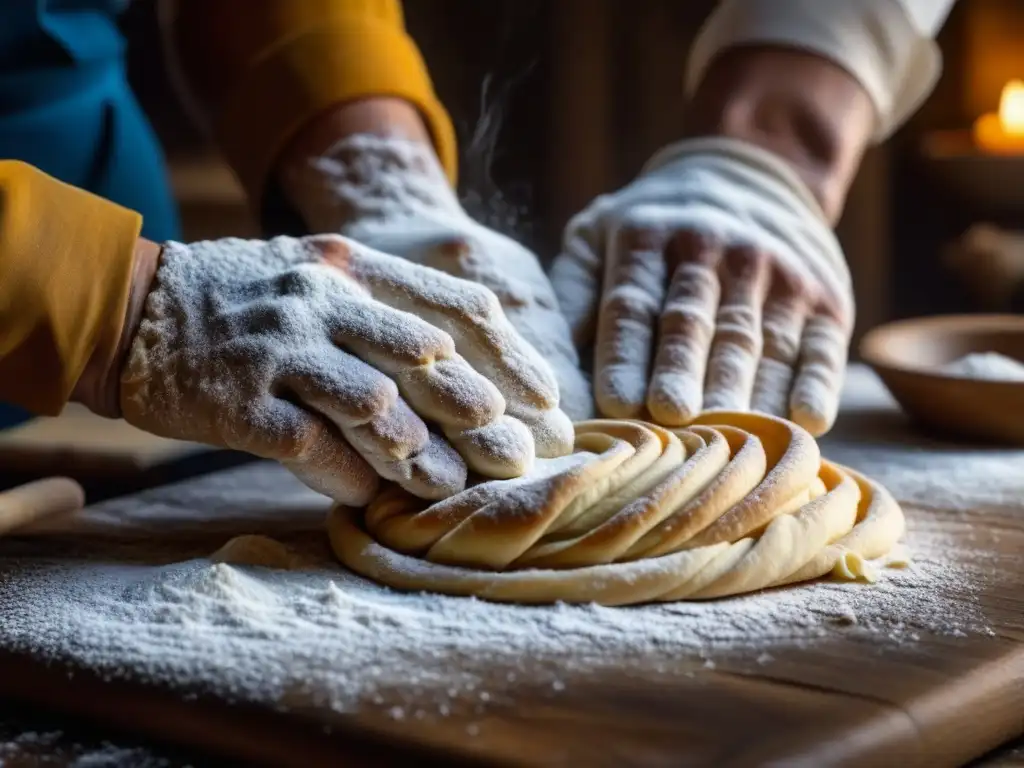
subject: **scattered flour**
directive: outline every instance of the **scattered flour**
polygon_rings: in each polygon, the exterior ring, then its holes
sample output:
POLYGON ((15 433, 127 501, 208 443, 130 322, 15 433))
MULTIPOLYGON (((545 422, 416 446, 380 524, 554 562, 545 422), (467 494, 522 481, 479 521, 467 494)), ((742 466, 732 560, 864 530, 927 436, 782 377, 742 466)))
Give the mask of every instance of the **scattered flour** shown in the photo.
POLYGON ((937 506, 943 509, 967 512, 980 507, 1019 511, 1024 504, 1024 451, 931 440, 908 428, 907 421, 870 370, 856 365, 848 372, 843 404, 844 418, 834 431, 820 441, 824 454, 830 459, 856 468, 885 485, 901 503, 927 508, 937 506))
POLYGON ((1014 359, 994 352, 968 354, 939 368, 939 372, 949 376, 978 380, 1017 382, 1024 382, 1024 364, 1014 359))
POLYGON ((55 730, 37 731, 25 731, 8 735, 5 728, 0 734, 0 768, 25 768, 41 766, 60 766, 64 768, 122 768, 127 765, 136 768, 173 768, 182 764, 160 757, 146 749, 117 746, 108 742, 84 744, 77 741, 60 731, 55 730))
MULTIPOLYGON (((312 564, 307 570, 287 571, 210 561, 208 555, 225 541, 163 541, 161 546, 90 540, 4 542, 0 562, 0 646, 32 654, 37 659, 74 662, 105 676, 164 683, 184 692, 213 692, 225 698, 260 702, 322 718, 372 707, 400 721, 432 721, 459 713, 473 718, 531 686, 553 697, 601 671, 634 669, 653 675, 762 672, 788 653, 842 638, 871 645, 871 653, 906 650, 927 636, 993 635, 977 600, 995 568, 1009 567, 991 547, 992 531, 965 539, 971 521, 962 519, 981 498, 1020 506, 1024 484, 1024 452, 975 452, 965 449, 901 444, 878 383, 855 371, 850 377, 875 391, 850 401, 854 417, 842 420, 853 431, 826 442, 826 454, 880 477, 903 502, 940 488, 951 492, 943 512, 910 512, 907 542, 914 556, 908 568, 889 571, 877 585, 826 582, 713 602, 622 608, 583 606, 524 607, 492 604, 478 600, 392 592, 343 571, 330 557, 321 531, 288 536, 288 547, 312 564), (857 435, 858 428, 873 435, 874 444, 857 435)), ((259 465, 236 472, 274 476, 283 496, 293 493, 296 482, 285 470, 259 465)), ((204 478, 211 502, 240 482, 230 475, 226 491, 204 478)))
POLYGON ((465 707, 475 691, 477 708, 521 680, 546 681, 556 691, 566 687, 567 679, 613 667, 764 665, 773 648, 809 645, 840 632, 880 643, 911 643, 926 634, 963 635, 989 631, 971 599, 986 563, 948 565, 954 541, 910 535, 916 557, 910 568, 891 572, 879 585, 824 583, 725 601, 624 609, 589 606, 522 607, 493 605, 479 600, 389 592, 323 562, 317 571, 298 572, 226 565, 201 558, 162 566, 113 564, 86 560, 5 560, 0 568, 0 644, 44 658, 76 661, 109 678, 127 677, 216 692, 225 697, 261 701, 291 709, 352 711, 366 704, 425 708, 433 717, 465 707))

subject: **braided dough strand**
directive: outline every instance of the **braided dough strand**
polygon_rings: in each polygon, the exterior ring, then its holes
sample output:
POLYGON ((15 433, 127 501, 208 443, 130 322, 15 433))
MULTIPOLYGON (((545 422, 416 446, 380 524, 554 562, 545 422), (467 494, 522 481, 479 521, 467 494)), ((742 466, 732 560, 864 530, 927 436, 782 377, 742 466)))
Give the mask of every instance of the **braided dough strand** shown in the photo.
POLYGON ((814 438, 795 423, 765 415, 722 411, 705 413, 691 427, 671 430, 631 420, 593 420, 576 423, 575 453, 558 459, 540 460, 532 473, 516 479, 484 482, 432 505, 393 485, 363 510, 336 505, 327 521, 332 548, 343 563, 364 576, 399 589, 432 591, 516 603, 593 602, 609 605, 717 598, 833 575, 838 578, 875 580, 872 562, 888 554, 905 530, 902 511, 887 490, 852 470, 822 459, 814 438))

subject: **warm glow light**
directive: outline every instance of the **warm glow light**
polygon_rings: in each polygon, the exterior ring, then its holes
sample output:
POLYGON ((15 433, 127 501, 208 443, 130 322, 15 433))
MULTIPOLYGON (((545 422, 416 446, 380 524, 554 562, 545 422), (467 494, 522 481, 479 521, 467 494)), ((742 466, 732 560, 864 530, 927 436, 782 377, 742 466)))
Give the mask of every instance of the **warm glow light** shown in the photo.
POLYGON ((975 122, 973 132, 975 142, 979 148, 989 153, 1009 155, 1024 155, 1024 80, 1012 79, 1003 87, 997 112, 983 115, 975 122))
POLYGON ((1007 134, 1024 136, 1024 81, 1018 79, 1009 81, 1003 88, 998 109, 999 122, 1002 128, 1007 134))

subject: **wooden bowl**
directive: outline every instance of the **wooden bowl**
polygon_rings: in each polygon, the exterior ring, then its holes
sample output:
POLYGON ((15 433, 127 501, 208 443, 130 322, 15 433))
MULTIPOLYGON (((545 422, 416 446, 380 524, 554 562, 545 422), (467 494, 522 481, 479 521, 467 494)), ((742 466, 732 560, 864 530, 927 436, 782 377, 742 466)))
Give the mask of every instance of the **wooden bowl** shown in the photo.
POLYGON ((876 328, 865 336, 860 345, 861 356, 877 373, 906 413, 921 424, 947 435, 988 442, 1024 445, 1024 382, 993 381, 962 378, 942 373, 939 368, 968 354, 994 352, 1024 362, 1024 316, 1004 315, 968 315, 964 316, 942 316, 896 322, 876 328))

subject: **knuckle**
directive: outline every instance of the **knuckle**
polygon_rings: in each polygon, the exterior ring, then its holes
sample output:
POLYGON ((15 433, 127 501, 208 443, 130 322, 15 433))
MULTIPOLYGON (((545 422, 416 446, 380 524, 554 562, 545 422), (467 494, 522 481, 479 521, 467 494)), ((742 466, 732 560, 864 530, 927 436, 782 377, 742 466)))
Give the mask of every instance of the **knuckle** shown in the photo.
POLYGON ((352 242, 339 235, 325 234, 319 234, 303 238, 303 243, 324 261, 343 271, 347 271, 353 260, 354 256, 352 242))
POLYGON ((693 229, 686 229, 675 233, 670 239, 666 249, 666 255, 670 268, 674 270, 684 264, 697 264, 714 269, 721 258, 721 245, 713 235, 693 229))
POLYGON ((262 400, 255 399, 241 409, 238 424, 231 430, 234 444, 244 446, 258 443, 266 453, 279 460, 297 460, 306 456, 319 439, 324 427, 316 419, 303 419, 280 409, 268 409, 262 400))
POLYGON ((640 216, 635 215, 628 220, 623 222, 618 228, 616 234, 616 240, 621 249, 628 251, 650 252, 662 250, 664 243, 663 226, 646 221, 640 216))
POLYGON ((716 315, 716 324, 720 329, 739 328, 749 332, 754 332, 760 324, 760 314, 754 306, 744 303, 733 303, 720 306, 716 315))
POLYGON ((449 358, 455 354, 455 344, 453 338, 445 331, 432 325, 426 324, 414 335, 413 345, 416 357, 424 361, 432 361, 449 358))
POLYGON ((735 327, 718 327, 715 333, 714 342, 716 347, 729 347, 736 348, 750 355, 758 355, 761 350, 761 341, 759 336, 746 329, 735 327))
POLYGON ((669 293, 669 300, 686 300, 708 304, 717 304, 719 292, 719 283, 714 271, 702 265, 691 263, 682 263, 675 271, 669 293))
POLYGON ((832 370, 838 370, 844 365, 846 356, 845 348, 830 344, 809 344, 805 341, 801 353, 801 365, 806 368, 817 367, 832 370))
POLYGON ((490 321, 502 313, 500 302, 496 294, 490 289, 480 284, 467 281, 461 281, 462 285, 459 286, 459 296, 462 307, 475 321, 490 321))
POLYGON ((759 354, 762 348, 763 338, 757 326, 757 320, 754 313, 747 307, 734 307, 721 309, 716 320, 715 343, 734 346, 742 349, 752 354, 759 354))
POLYGON ((385 413, 393 409, 399 401, 400 397, 398 388, 395 382, 384 374, 376 373, 376 375, 370 376, 359 394, 358 410, 368 417, 385 413))
POLYGON ((801 349, 800 358, 801 368, 808 369, 818 368, 828 370, 837 370, 842 368, 845 363, 846 355, 845 348, 830 343, 822 344, 816 344, 805 339, 801 349))
POLYGON ((660 330, 663 335, 679 335, 706 338, 710 338, 714 331, 714 322, 712 316, 701 307, 680 303, 676 303, 666 307, 661 317, 660 324, 660 330))
POLYGON ((606 293, 602 302, 602 309, 605 314, 622 319, 631 319, 641 321, 646 321, 655 315, 659 309, 658 302, 648 292, 631 285, 617 285, 606 293))
POLYGON ((725 274, 733 279, 753 282, 764 278, 772 262, 772 258, 766 251, 747 245, 736 245, 727 249, 722 260, 723 267, 725 274))
POLYGON ((305 266, 286 270, 272 278, 272 290, 274 295, 281 297, 310 297, 317 293, 322 281, 322 276, 319 271, 311 266, 305 266))
POLYGON ((824 296, 813 302, 813 316, 820 319, 815 325, 820 323, 830 325, 840 334, 845 336, 852 333, 854 322, 854 309, 852 301, 849 297, 835 294, 827 291, 824 296))
POLYGON ((666 287, 666 264, 660 248, 642 249, 628 248, 619 246, 613 253, 607 276, 608 283, 612 286, 634 284, 653 296, 662 297, 666 287))
POLYGON ((814 291, 810 282, 807 278, 796 271, 786 267, 776 261, 772 266, 771 288, 769 292, 770 299, 781 304, 806 304, 810 302, 814 291))
POLYGON ((260 336, 295 337, 303 334, 305 330, 303 313, 299 312, 288 301, 262 301, 250 305, 244 312, 243 325, 245 333, 260 336))
POLYGON ((799 336, 794 326, 788 324, 770 323, 765 323, 763 330, 765 354, 773 359, 784 362, 792 362, 798 358, 800 351, 800 343, 799 336))
POLYGON ((481 243, 469 237, 456 235, 446 237, 435 244, 432 248, 432 256, 439 262, 453 267, 458 271, 473 270, 480 267, 485 259, 484 249, 481 243))

